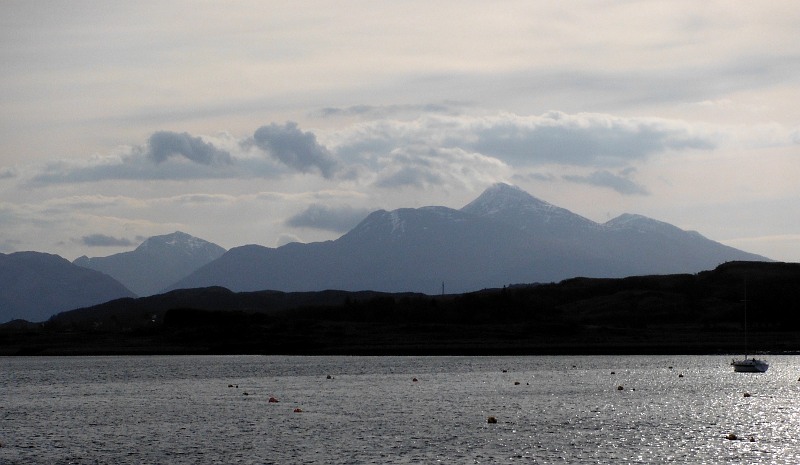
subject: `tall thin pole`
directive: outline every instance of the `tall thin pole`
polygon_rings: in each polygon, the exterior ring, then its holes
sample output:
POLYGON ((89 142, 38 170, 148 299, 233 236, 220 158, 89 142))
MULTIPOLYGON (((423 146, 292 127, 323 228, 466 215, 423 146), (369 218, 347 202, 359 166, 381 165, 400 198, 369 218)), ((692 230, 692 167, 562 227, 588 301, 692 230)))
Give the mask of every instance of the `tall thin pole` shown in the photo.
POLYGON ((744 315, 745 319, 744 323, 745 339, 745 360, 747 360, 748 352, 748 337, 747 314, 747 282, 745 277, 744 286, 744 315))

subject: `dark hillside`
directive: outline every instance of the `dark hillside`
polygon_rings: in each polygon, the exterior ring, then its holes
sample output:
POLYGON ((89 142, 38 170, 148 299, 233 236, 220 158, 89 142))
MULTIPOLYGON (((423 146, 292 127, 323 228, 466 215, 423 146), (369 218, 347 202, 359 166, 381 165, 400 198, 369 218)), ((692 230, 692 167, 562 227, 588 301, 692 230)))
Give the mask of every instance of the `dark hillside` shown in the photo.
POLYGON ((698 274, 639 276, 617 279, 573 278, 559 283, 519 285, 464 294, 442 296, 336 291, 289 293, 270 291, 235 293, 223 288, 182 290, 143 299, 123 299, 97 306, 60 314, 34 328, 17 323, 0 330, 0 353, 269 353, 292 354, 451 354, 738 353, 744 350, 744 316, 747 309, 750 348, 755 351, 800 352, 800 316, 796 304, 800 290, 800 264, 745 262, 731 262, 698 274))
POLYGON ((17 319, 23 319, 31 321, 41 321, 59 312, 104 302, 134 294, 117 281, 103 273, 74 265, 67 260, 56 255, 34 252, 17 252, 9 254, 0 254, 0 322, 7 322, 17 319))

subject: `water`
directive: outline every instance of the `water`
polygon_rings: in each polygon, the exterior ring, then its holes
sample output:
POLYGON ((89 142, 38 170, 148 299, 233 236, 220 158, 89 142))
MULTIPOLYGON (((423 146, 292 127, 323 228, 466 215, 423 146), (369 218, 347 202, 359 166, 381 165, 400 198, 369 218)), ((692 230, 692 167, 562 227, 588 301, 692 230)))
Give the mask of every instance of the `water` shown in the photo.
POLYGON ((706 356, 556 357, 356 357, 171 356, 149 357, 0 358, 0 464, 99 464, 506 463, 800 463, 800 357, 769 356, 770 368, 767 374, 732 373, 729 357, 706 356), (497 424, 487 423, 489 415, 497 418, 497 424), (725 439, 731 432, 741 439, 725 439))

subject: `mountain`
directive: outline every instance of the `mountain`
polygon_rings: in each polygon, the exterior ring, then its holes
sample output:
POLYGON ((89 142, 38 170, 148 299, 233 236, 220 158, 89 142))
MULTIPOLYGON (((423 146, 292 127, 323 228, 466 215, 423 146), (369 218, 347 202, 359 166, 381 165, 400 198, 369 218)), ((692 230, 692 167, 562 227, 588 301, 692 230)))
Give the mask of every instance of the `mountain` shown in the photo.
POLYGON ((747 253, 711 240, 694 231, 685 231, 670 224, 634 214, 624 214, 604 224, 605 234, 615 251, 615 255, 622 259, 627 255, 637 258, 635 263, 625 263, 631 274, 645 274, 657 272, 661 274, 689 272, 696 272, 698 265, 707 264, 706 268, 727 261, 741 260, 748 261, 770 261, 764 257, 747 253))
POLYGON ((623 215, 602 225, 538 199, 519 188, 497 183, 460 210, 443 207, 404 208, 392 211, 379 210, 371 214, 353 229, 336 240, 306 244, 294 243, 275 248, 252 245, 234 248, 173 285, 169 289, 223 286, 235 291, 253 291, 267 289, 286 291, 309 291, 329 289, 382 291, 386 292, 459 293, 516 283, 551 282, 577 276, 596 277, 621 277, 640 274, 692 273, 712 268, 724 262, 736 260, 765 261, 769 259, 719 244, 696 233, 638 215, 623 215))
POLYGON ((462 207, 461 211, 493 220, 507 223, 539 236, 551 236, 563 234, 566 230, 576 235, 591 231, 596 231, 599 225, 586 218, 536 198, 517 187, 502 183, 498 183, 486 189, 477 199, 462 207))
POLYGON ((203 267, 170 288, 207 287, 198 283, 209 282, 238 291, 253 291, 267 289, 286 291, 300 291, 334 289, 349 290, 374 290, 396 292, 415 290, 430 293, 440 292, 442 280, 446 282, 450 291, 478 288, 501 279, 507 268, 525 265, 512 250, 529 246, 526 234, 498 223, 445 207, 426 207, 417 209, 402 209, 390 212, 380 210, 371 214, 355 228, 335 241, 305 244, 293 243, 277 248, 271 248, 254 245, 233 248, 217 260, 203 267), (495 241, 486 242, 486 236, 494 237, 495 241))
POLYGON ((36 252, 18 252, 9 254, 0 254, 0 322, 21 319, 32 321, 42 321, 59 312, 101 303, 114 299, 133 296, 133 293, 111 277, 97 271, 80 267, 59 256, 36 252))
POLYGON ((202 266, 218 258, 225 253, 225 249, 215 244, 179 231, 171 234, 151 237, 146 240, 133 251, 120 253, 105 257, 80 257, 73 262, 76 265, 105 273, 119 281, 139 296, 147 296, 157 293, 170 284, 188 275, 202 266))

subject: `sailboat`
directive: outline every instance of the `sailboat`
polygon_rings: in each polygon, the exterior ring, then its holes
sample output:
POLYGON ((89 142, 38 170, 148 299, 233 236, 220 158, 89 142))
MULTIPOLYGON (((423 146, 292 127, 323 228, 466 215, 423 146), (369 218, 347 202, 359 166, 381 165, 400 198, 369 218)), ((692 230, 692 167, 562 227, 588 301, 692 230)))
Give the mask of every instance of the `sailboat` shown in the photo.
POLYGON ((748 358, 747 324, 747 301, 746 282, 745 284, 744 312, 745 316, 744 324, 745 340, 745 354, 744 359, 738 360, 732 360, 731 365, 735 372, 758 373, 765 373, 769 367, 768 363, 766 361, 754 358, 748 358))

